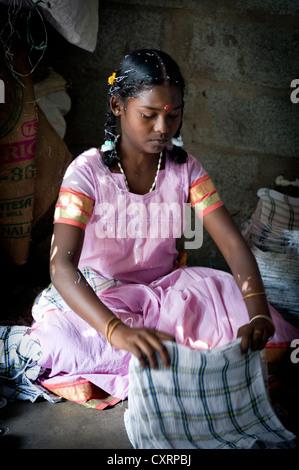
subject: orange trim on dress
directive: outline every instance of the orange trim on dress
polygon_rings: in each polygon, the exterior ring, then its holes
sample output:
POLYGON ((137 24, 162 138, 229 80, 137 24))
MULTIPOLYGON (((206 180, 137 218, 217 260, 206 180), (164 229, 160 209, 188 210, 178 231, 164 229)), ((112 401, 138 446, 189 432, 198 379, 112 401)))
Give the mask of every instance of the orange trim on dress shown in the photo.
POLYGON ((205 174, 203 177, 199 178, 192 183, 189 190, 189 201, 191 205, 194 209, 197 216, 201 218, 205 215, 223 205, 217 190, 215 187, 213 182, 208 174, 205 174))
POLYGON ((59 193, 65 192, 80 196, 83 196, 84 198, 91 199, 89 200, 93 203, 94 202, 92 198, 88 195, 82 192, 74 190, 71 188, 61 186, 59 193))
POLYGON ((207 174, 206 174, 200 178, 196 180, 191 184, 190 189, 197 185, 202 183, 210 179, 210 176, 207 174))
POLYGON ((86 379, 80 379, 74 382, 65 382, 54 384, 49 384, 41 382, 41 385, 53 393, 66 399, 89 408, 101 410, 114 405, 121 401, 121 399, 110 395, 106 392, 86 379))
POLYGON ((70 188, 61 187, 58 199, 56 204, 54 218, 54 223, 66 223, 72 225, 78 226, 81 228, 85 229, 93 211, 94 203, 93 199, 88 195, 70 188))

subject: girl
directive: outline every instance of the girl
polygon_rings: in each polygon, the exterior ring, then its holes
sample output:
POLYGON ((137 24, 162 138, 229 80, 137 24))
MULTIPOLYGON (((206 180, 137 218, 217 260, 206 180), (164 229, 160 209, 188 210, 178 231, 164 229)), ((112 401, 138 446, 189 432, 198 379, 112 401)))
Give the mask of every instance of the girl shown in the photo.
POLYGON ((122 399, 128 395, 128 364, 132 354, 138 357, 142 366, 157 367, 157 353, 168 366, 169 356, 162 340, 176 341, 194 348, 214 348, 241 336, 241 349, 245 355, 250 345, 253 350, 263 349, 268 342, 277 343, 299 337, 299 332, 285 321, 268 303, 255 259, 222 202, 212 180, 195 158, 183 150, 180 135, 184 106, 184 81, 178 66, 166 53, 155 50, 139 50, 128 55, 110 78, 105 130, 105 142, 100 151, 94 147, 73 160, 65 175, 56 207, 50 261, 52 285, 39 296, 33 309, 35 323, 32 333, 40 343, 43 353, 39 364, 48 371, 42 379, 44 386, 86 379, 110 394, 122 399), (186 203, 191 205, 227 261, 233 275, 207 268, 178 266, 173 219, 179 223, 186 203), (170 230, 168 238, 153 230, 159 222, 170 230), (116 118, 120 119, 120 137, 116 134, 116 118), (170 218, 170 207, 178 209, 170 218), (158 207, 160 215, 151 210, 158 207), (139 216, 136 230, 136 210, 139 216))

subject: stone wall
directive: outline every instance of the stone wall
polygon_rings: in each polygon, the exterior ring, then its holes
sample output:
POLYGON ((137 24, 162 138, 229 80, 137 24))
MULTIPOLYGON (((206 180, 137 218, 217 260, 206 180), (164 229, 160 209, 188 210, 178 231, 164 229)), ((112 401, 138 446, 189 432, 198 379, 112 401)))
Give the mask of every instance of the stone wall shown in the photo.
MULTIPOLYGON (((184 123, 182 133, 186 148, 198 158, 214 180, 224 202, 239 226, 249 218, 257 203, 256 191, 261 187, 274 187, 276 176, 282 175, 289 180, 299 176, 298 165, 299 134, 298 130, 299 106, 290 101, 292 79, 299 78, 299 0, 226 0, 110 0, 100 2, 98 43, 94 53, 90 53, 69 44, 54 31, 50 31, 47 61, 71 83, 72 108, 67 117, 67 129, 66 142, 74 155, 91 146, 99 146, 102 142, 108 76, 113 72, 124 55, 137 48, 152 47, 165 50, 178 61, 186 81, 186 89, 184 123)), ((221 266, 220 255, 206 233, 203 247, 199 254, 191 253, 191 263, 199 262, 212 266, 221 266)))

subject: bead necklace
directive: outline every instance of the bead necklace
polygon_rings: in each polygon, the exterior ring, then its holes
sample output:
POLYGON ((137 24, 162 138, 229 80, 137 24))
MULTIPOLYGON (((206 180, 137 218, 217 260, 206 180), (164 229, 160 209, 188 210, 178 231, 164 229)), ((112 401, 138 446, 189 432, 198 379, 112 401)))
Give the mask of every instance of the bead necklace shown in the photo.
MULTIPOLYGON (((158 175, 158 172, 159 174, 162 159, 162 155, 163 153, 161 150, 158 163, 157 170, 154 181, 151 188, 150 188, 149 192, 152 192, 154 189, 155 188, 158 175)), ((119 161, 118 164, 120 170, 124 177, 125 183, 128 191, 130 192, 130 191, 126 176, 122 167, 119 161)))

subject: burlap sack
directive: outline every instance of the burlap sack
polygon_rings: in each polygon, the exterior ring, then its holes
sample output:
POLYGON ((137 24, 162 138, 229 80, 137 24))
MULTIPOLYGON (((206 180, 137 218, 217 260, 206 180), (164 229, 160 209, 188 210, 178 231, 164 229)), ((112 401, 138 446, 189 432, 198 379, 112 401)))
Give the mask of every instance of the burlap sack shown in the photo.
POLYGON ((5 103, 0 104, 1 109, 0 116, 0 243, 14 264, 20 265, 26 262, 29 250, 31 226, 33 214, 35 175, 35 155, 37 124, 37 111, 32 80, 28 67, 26 55, 20 52, 15 58, 15 68, 21 75, 15 77, 5 65, 0 72, 0 77, 5 85, 5 103))
POLYGON ((66 168, 71 161, 72 156, 64 142, 54 129, 49 123, 43 112, 36 103, 31 75, 28 72, 26 54, 18 54, 15 59, 17 71, 27 76, 15 78, 7 67, 0 71, 0 77, 5 85, 5 103, 0 105, 0 242, 8 256, 14 264, 21 265, 25 263, 28 257, 31 238, 31 229, 47 211, 57 198, 62 178, 66 168))
POLYGON ((48 121, 42 110, 38 106, 38 126, 36 140, 35 163, 36 171, 32 226, 35 226, 39 220, 48 210, 57 198, 64 173, 72 159, 72 155, 64 142, 48 121))

